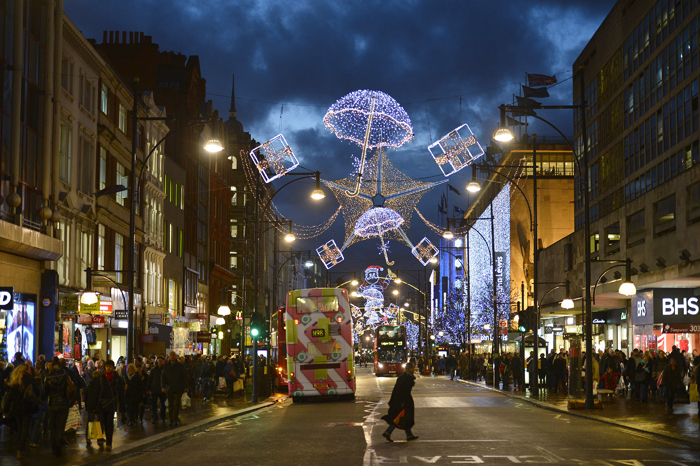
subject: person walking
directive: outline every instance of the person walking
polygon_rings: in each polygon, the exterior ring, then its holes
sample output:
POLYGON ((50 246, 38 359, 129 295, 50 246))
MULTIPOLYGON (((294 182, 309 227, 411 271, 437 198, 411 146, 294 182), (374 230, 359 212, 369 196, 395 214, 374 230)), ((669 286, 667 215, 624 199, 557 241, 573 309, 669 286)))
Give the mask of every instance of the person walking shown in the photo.
POLYGON ((152 424, 157 424, 159 418, 158 413, 158 409, 160 406, 160 418, 164 424, 165 423, 166 415, 166 408, 165 404, 166 400, 166 395, 162 392, 161 379, 163 369, 165 362, 163 357, 159 356, 155 366, 149 375, 147 391, 151 396, 151 408, 152 424))
POLYGON ((510 363, 510 370, 512 375, 513 381, 513 387, 515 391, 524 391, 523 380, 523 364, 522 360, 517 352, 515 352, 512 357, 510 363))
POLYGON ((139 408, 143 400, 145 392, 145 388, 143 384, 143 380, 139 373, 137 372, 134 364, 129 364, 127 367, 127 373, 124 379, 125 383, 125 396, 128 419, 128 427, 137 424, 139 413, 139 408))
POLYGON ((229 359, 224 367, 223 371, 224 377, 226 381, 227 391, 227 397, 229 398, 233 397, 233 390, 234 384, 238 379, 238 372, 237 374, 233 360, 229 359))
POLYGON ((405 430, 408 442, 419 438, 412 433, 412 428, 415 424, 415 412, 413 399, 411 393, 413 387, 416 379, 414 375, 415 367, 414 363, 410 362, 406 365, 404 372, 398 377, 389 402, 389 413, 381 418, 390 425, 382 435, 390 442, 393 442, 391 435, 397 426, 394 421, 403 411, 403 415, 399 423, 399 428, 405 430))
POLYGON ((676 358, 669 358, 669 362, 662 374, 662 378, 661 385, 665 387, 666 396, 667 410, 669 413, 673 413, 673 403, 676 393, 680 389, 683 384, 683 375, 681 370, 678 366, 676 358))
POLYGON ((21 460, 23 452, 27 449, 30 437, 30 425, 34 414, 38 412, 42 401, 39 397, 40 391, 31 374, 31 368, 24 363, 16 368, 10 376, 8 400, 5 404, 4 417, 13 417, 17 426, 17 436, 15 442, 17 449, 17 458, 21 460))
POLYGON ((46 377, 45 384, 46 395, 48 396, 49 426, 53 454, 59 458, 62 454, 62 447, 65 443, 64 437, 65 427, 67 420, 69 408, 75 401, 73 398, 76 394, 77 389, 70 379, 67 373, 63 370, 58 357, 54 357, 52 361, 52 366, 50 371, 46 377))
POLYGON ((469 372, 471 368, 469 368, 469 360, 466 352, 462 352, 459 359, 460 373, 460 379, 465 380, 469 379, 469 372))
MULTIPOLYGON (((85 405, 87 413, 87 424, 85 429, 86 441, 86 445, 89 447, 92 443, 89 437, 89 427, 91 422, 98 422, 102 423, 98 416, 98 410, 97 401, 101 384, 101 379, 105 374, 97 368, 91 372, 90 382, 85 391, 85 405)), ((96 440, 100 444, 104 442, 104 437, 96 440)), ((104 426, 102 426, 103 436, 104 434, 104 426)))
POLYGON ((126 408, 125 403, 125 385, 121 376, 115 371, 115 362, 108 359, 105 363, 105 369, 104 376, 99 377, 92 382, 97 384, 95 389, 91 391, 90 404, 88 410, 95 412, 101 424, 106 440, 105 451, 111 451, 112 445, 115 413, 119 412, 124 413, 126 408))
POLYGON ((448 358, 446 360, 446 368, 450 375, 452 381, 454 380, 457 364, 457 360, 454 355, 453 353, 450 353, 448 358))
POLYGON ((177 355, 173 350, 169 354, 169 361, 163 368, 161 376, 161 391, 167 395, 168 411, 169 412, 170 426, 177 426, 180 422, 179 415, 183 393, 188 391, 187 387, 188 381, 187 372, 183 364, 178 361, 177 355))
MULTIPOLYGON (((201 366, 200 373, 196 374, 200 377, 202 386, 203 394, 203 401, 206 402, 210 400, 212 393, 216 390, 215 380, 216 368, 213 362, 208 358, 206 358, 201 366)), ((223 368, 222 371, 223 374, 223 368)))
POLYGON ((636 385, 639 390, 639 398, 642 403, 646 403, 648 398, 648 390, 651 377, 651 366, 649 354, 644 354, 641 362, 636 367, 635 379, 636 385))

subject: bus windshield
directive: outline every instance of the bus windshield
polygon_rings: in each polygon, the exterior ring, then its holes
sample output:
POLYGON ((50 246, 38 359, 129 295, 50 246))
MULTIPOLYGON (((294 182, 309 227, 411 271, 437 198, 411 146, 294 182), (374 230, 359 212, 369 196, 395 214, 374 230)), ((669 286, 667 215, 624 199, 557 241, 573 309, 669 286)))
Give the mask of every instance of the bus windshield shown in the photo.
POLYGON ((390 347, 383 347, 378 350, 377 361, 381 363, 402 363, 406 361, 406 348, 390 347))

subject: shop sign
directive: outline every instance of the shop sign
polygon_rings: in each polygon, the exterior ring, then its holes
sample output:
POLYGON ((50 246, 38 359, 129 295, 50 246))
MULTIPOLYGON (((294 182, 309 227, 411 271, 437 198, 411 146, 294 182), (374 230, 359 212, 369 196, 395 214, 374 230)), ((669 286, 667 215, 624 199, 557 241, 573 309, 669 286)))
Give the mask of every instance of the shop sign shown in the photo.
POLYGON ((632 299, 633 325, 640 325, 657 323, 670 324, 684 324, 697 322, 700 311, 700 297, 694 295, 691 289, 667 289, 663 288, 646 291, 638 294, 632 299))
POLYGON ((0 287, 0 310, 10 310, 14 309, 14 287, 0 287))
POLYGON ((595 318, 592 320, 592 324, 605 324, 607 320, 599 318, 595 318))
POLYGON ((663 333, 700 333, 700 324, 663 324, 663 333))
POLYGON ((553 332, 553 327, 551 326, 545 326, 544 329, 545 334, 552 334, 553 332))
POLYGON ((148 314, 148 323, 162 324, 162 314, 148 314))
POLYGON ((101 302, 97 301, 95 303, 91 304, 80 303, 79 312, 87 314, 98 314, 100 311, 100 303, 101 302))
POLYGON ((105 315, 111 315, 113 310, 113 304, 111 300, 100 300, 99 313, 105 315))
POLYGON ((62 294, 59 296, 58 307, 60 312, 66 314, 74 314, 78 312, 79 302, 79 296, 76 294, 62 294))
POLYGON ((551 327, 553 332, 555 332, 559 333, 564 331, 564 327, 560 325, 555 326, 551 327))
POLYGON ((88 325, 92 324, 93 320, 92 315, 86 314, 78 314, 77 319, 77 323, 80 324, 84 324, 88 325))
POLYGON ((139 341, 142 343, 153 343, 153 335, 149 334, 141 334, 139 337, 139 341))
POLYGON ((211 333, 204 331, 206 332, 198 332, 197 335, 197 342, 202 343, 210 343, 212 334, 211 333))
POLYGON ((115 309, 114 314, 115 319, 122 320, 128 320, 128 311, 126 310, 116 310, 115 309))
POLYGON ((202 326, 206 326, 207 324, 208 318, 208 314, 206 313, 200 313, 196 314, 197 321, 198 319, 199 321, 202 326))
POLYGON ((105 328, 106 318, 105 316, 99 315, 96 315, 92 316, 92 324, 93 328, 105 328))
POLYGON ((628 317, 626 312, 622 312, 621 315, 621 320, 627 320, 627 316, 628 317))
POLYGON ((201 329, 201 325, 199 321, 194 321, 189 323, 189 327, 191 331, 194 331, 199 332, 201 329))

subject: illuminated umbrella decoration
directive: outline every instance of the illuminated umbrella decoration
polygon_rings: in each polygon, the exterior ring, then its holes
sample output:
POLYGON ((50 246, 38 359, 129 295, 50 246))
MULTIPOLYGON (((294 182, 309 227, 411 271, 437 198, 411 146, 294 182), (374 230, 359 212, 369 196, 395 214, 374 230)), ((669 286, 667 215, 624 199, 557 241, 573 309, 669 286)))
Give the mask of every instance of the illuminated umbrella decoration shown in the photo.
POLYGON ((354 232, 348 240, 349 243, 357 235, 367 238, 370 237, 379 237, 382 244, 382 250, 384 254, 387 265, 393 265, 394 262, 389 262, 387 253, 387 249, 384 243, 384 236, 387 232, 398 229, 404 223, 404 219, 395 211, 391 209, 382 207, 375 207, 365 212, 357 221, 355 225, 354 232))
POLYGON ((368 149, 387 147, 398 148, 413 138, 413 132, 410 118, 404 109, 390 96, 380 91, 364 90, 358 90, 343 97, 330 107, 324 117, 324 124, 329 129, 340 139, 346 139, 354 142, 362 147, 362 152, 357 173, 357 182, 354 190, 348 192, 349 196, 354 197, 359 193, 365 166, 366 153, 368 149))

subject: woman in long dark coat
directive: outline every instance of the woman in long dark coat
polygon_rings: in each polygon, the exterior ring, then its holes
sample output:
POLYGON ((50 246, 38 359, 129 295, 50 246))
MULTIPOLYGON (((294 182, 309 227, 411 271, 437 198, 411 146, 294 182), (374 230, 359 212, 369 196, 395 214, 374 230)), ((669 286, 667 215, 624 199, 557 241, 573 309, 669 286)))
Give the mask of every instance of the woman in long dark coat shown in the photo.
POLYGON ((411 362, 406 364, 405 371, 398 377, 389 402, 389 413, 381 418, 390 425, 382 435, 390 442, 394 442, 391 438, 391 433, 398 427, 406 432, 408 442, 419 437, 412 434, 411 428, 415 425, 414 418, 414 403, 410 392, 415 384, 415 376, 413 375, 415 368, 415 364, 411 362), (393 422, 404 409, 405 413, 398 426, 393 422))

